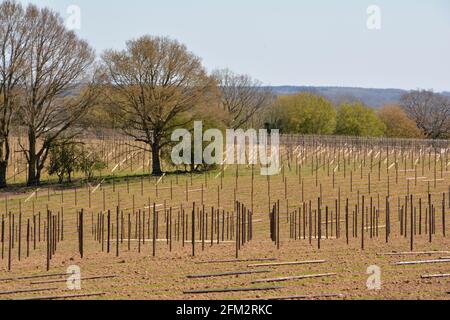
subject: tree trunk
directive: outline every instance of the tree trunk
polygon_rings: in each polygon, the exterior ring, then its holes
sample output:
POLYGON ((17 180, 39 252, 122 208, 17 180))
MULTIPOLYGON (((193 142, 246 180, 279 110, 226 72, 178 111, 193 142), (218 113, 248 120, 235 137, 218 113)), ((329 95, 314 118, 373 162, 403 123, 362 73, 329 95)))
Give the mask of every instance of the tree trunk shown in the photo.
POLYGON ((160 149, 159 142, 156 142, 152 144, 152 175, 157 176, 161 176, 162 174, 160 156, 160 149))
POLYGON ((28 176, 27 185, 30 186, 34 186, 39 185, 40 181, 39 182, 40 179, 37 173, 37 165, 36 144, 36 137, 34 131, 31 129, 29 129, 28 135, 29 151, 28 156, 29 154, 28 163, 28 176))
POLYGON ((7 185, 6 177, 7 175, 7 170, 8 162, 6 161, 0 161, 0 188, 5 188, 7 185))
POLYGON ((7 187, 7 170, 9 161, 10 151, 9 137, 8 136, 4 136, 2 145, 0 145, 0 188, 4 188, 7 187))

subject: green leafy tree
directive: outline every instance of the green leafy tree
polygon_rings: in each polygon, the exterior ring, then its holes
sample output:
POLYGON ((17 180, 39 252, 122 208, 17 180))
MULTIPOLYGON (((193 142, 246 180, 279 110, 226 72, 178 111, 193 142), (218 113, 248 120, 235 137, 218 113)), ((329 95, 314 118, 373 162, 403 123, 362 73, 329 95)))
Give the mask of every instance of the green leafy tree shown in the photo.
POLYGON ((382 121, 377 116, 374 110, 366 106, 360 102, 349 103, 345 102, 338 107, 337 117, 336 134, 341 135, 372 137, 380 137, 384 135, 386 127, 382 121))
POLYGON ((77 165, 78 170, 84 173, 85 176, 89 181, 93 179, 96 171, 100 171, 106 168, 106 163, 102 160, 100 156, 92 150, 85 150, 83 149, 78 156, 77 165))
POLYGON ((283 133, 317 134, 324 135, 328 135, 334 132, 336 125, 336 111, 332 102, 323 97, 308 93, 301 93, 293 96, 283 96, 279 97, 275 106, 276 112, 277 124, 282 127, 283 133))
MULTIPOLYGON (((180 123, 179 128, 188 130, 192 136, 194 132, 194 121, 188 122, 189 119, 193 118, 202 122, 203 135, 208 129, 219 129, 225 137, 226 123, 227 114, 221 108, 216 106, 213 104, 204 104, 197 107, 197 110, 191 114, 187 115, 181 115, 176 118, 176 123, 180 123)), ((182 169, 186 172, 198 172, 212 170, 217 167, 214 165, 209 165, 205 163, 195 165, 194 157, 195 153, 194 148, 194 140, 192 137, 191 142, 191 156, 190 165, 185 164, 182 169)), ((171 155, 172 153, 172 148, 179 142, 170 142, 162 151, 162 159, 167 163, 172 163, 171 155)), ((202 151, 212 142, 203 141, 202 146, 203 144, 202 151)))
POLYGON ((69 183, 73 180, 72 179, 73 172, 75 172, 77 168, 77 160, 78 152, 77 147, 73 144, 55 144, 50 147, 49 152, 49 162, 47 170, 49 175, 57 175, 60 184, 63 183, 66 176, 69 183))

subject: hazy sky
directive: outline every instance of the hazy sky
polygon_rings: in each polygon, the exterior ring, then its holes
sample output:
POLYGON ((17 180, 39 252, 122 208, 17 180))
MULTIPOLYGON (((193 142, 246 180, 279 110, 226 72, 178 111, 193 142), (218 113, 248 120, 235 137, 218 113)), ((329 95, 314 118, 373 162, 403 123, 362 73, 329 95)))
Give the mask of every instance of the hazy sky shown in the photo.
POLYGON ((450 0, 308 0, 76 0, 22 0, 56 9, 67 19, 67 8, 71 5, 77 5, 81 10, 81 29, 77 31, 82 38, 87 39, 99 54, 106 48, 123 48, 126 40, 145 34, 170 36, 186 44, 189 50, 201 57, 208 70, 227 67, 238 73, 247 73, 269 85, 323 85, 414 89, 419 88, 450 91, 450 0), (381 30, 368 30, 367 25, 368 15, 366 11, 370 5, 377 5, 381 10, 381 30))

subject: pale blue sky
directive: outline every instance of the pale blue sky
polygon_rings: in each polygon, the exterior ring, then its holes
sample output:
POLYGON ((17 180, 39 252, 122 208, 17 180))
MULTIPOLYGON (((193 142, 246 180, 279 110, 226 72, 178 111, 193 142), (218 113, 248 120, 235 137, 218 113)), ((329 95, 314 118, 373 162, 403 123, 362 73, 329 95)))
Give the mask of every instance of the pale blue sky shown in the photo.
POLYGON ((78 32, 81 37, 88 40, 99 54, 106 48, 123 48, 126 40, 145 34, 170 36, 186 44, 189 50, 201 57, 208 70, 227 67, 238 73, 247 73, 269 85, 324 85, 414 89, 419 88, 450 91, 450 1, 444 0, 270 0, 23 0, 22 2, 52 7, 67 18, 67 7, 73 4, 81 7, 81 28, 78 32), (378 5, 382 11, 382 29, 377 32, 366 28, 367 15, 366 11, 369 5, 378 5))

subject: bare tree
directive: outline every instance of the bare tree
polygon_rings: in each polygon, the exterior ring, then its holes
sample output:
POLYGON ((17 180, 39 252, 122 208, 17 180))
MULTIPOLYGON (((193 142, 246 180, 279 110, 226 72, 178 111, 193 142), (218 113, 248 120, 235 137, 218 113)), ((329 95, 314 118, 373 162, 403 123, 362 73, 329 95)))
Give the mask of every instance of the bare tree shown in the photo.
POLYGON ((223 108, 229 115, 229 126, 235 129, 241 128, 247 124, 257 112, 269 105, 273 96, 270 90, 263 88, 261 82, 257 81, 246 75, 238 75, 227 69, 222 70, 218 70, 213 73, 216 80, 221 90, 221 104, 223 108))
POLYGON ((28 185, 36 185, 40 183, 41 173, 46 161, 50 147, 57 141, 63 141, 71 138, 77 134, 74 126, 88 107, 93 104, 98 94, 99 87, 95 82, 98 73, 94 71, 95 63, 95 55, 93 50, 86 42, 81 40, 72 32, 67 30, 61 17, 56 13, 48 9, 39 9, 35 6, 31 5, 26 9, 30 18, 27 26, 31 33, 29 48, 27 54, 27 70, 25 77, 23 95, 20 110, 21 123, 27 128, 28 138, 28 146, 22 148, 25 153, 28 164, 28 185))
POLYGON ((152 152, 152 175, 162 175, 160 155, 162 148, 171 143, 170 138, 172 130, 191 121, 190 117, 186 115, 186 111, 191 111, 200 104, 213 86, 214 82, 206 73, 199 58, 187 51, 185 46, 174 40, 162 37, 144 36, 138 39, 127 42, 126 49, 122 51, 108 51, 104 53, 103 58, 110 83, 110 89, 108 95, 113 108, 117 113, 124 132, 137 141, 146 143, 150 147, 147 151, 152 152))
POLYGON ((30 33, 27 27, 27 16, 22 6, 14 1, 6 1, 0 4, 0 188, 6 187, 6 177, 9 159, 11 151, 10 146, 10 132, 13 116, 17 114, 20 87, 23 83, 24 72, 26 71, 26 65, 25 56, 28 48, 30 33))
POLYGON ((417 90, 404 95, 401 99, 400 105, 407 115, 410 118, 415 121, 419 129, 423 131, 428 138, 434 139, 447 138, 450 133, 450 100, 446 97, 431 91, 421 90, 417 90))

